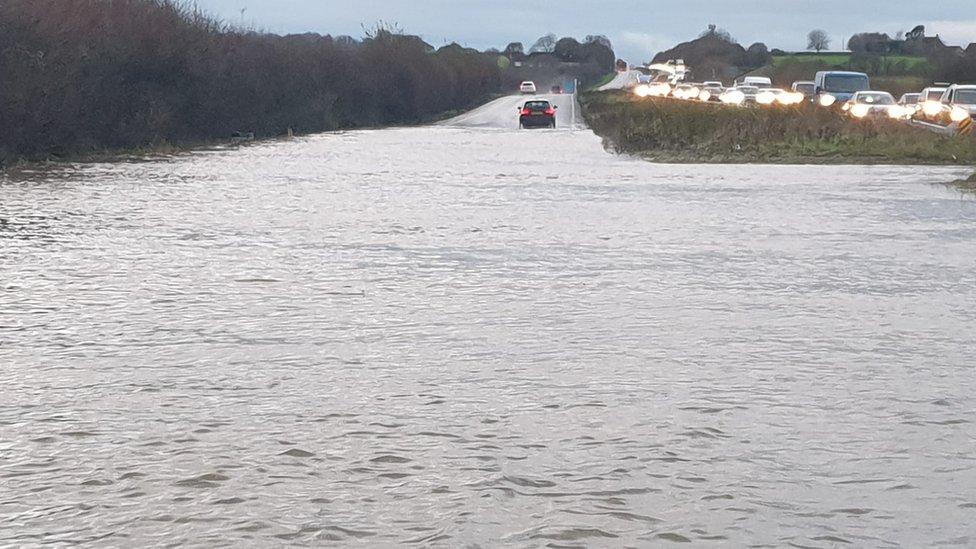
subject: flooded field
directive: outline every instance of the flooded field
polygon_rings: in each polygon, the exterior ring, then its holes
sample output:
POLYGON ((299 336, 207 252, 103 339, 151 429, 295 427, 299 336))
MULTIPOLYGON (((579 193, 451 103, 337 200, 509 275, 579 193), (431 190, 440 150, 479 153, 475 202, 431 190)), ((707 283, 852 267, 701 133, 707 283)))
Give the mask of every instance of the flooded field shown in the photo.
POLYGON ((635 546, 875 547, 976 545, 976 346, 976 200, 935 182, 955 180, 963 171, 940 168, 655 165, 607 154, 589 131, 516 131, 514 99, 455 123, 436 127, 353 132, 154 160, 73 166, 8 175, 0 185, 0 546, 62 543, 101 546, 357 546, 516 547, 635 546))

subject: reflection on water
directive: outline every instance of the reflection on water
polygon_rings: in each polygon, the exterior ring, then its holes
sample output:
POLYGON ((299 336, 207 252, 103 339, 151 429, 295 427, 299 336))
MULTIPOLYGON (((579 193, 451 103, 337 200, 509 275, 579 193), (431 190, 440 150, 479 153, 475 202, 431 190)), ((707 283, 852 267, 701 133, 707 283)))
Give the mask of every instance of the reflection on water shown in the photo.
POLYGON ((605 154, 590 133, 476 131, 428 128, 339 134, 147 162, 77 166, 8 177, 0 183, 0 511, 0 545, 61 544, 240 546, 244 545, 643 546, 688 542, 695 546, 971 546, 976 544, 976 439, 973 329, 976 322, 976 202, 931 182, 955 179, 959 170, 910 168, 657 166, 605 154))

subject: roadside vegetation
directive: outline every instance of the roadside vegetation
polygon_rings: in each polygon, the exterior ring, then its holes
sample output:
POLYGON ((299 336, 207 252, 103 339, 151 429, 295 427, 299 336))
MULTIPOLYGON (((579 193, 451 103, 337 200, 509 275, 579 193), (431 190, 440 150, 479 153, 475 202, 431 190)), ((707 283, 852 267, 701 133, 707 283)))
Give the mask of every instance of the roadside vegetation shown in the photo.
POLYGON ((901 164, 976 164, 976 139, 970 136, 954 138, 944 137, 888 119, 853 121, 834 110, 819 108, 809 104, 777 108, 743 108, 662 98, 638 98, 626 92, 583 93, 581 100, 583 115, 591 128, 616 152, 638 155, 655 161, 709 163, 868 163, 901 164))
POLYGON ((976 173, 975 173, 969 177, 969 178, 955 182, 955 186, 961 189, 969 192, 976 193, 976 173))
POLYGON ((497 57, 452 45, 436 50, 417 38, 386 27, 369 32, 363 40, 315 35, 276 36, 232 28, 196 10, 190 4, 171 0, 2 0, 0 10, 0 163, 126 149, 163 148, 227 138, 236 132, 254 133, 258 138, 297 133, 423 121, 445 112, 469 107, 500 90, 501 80, 497 57))

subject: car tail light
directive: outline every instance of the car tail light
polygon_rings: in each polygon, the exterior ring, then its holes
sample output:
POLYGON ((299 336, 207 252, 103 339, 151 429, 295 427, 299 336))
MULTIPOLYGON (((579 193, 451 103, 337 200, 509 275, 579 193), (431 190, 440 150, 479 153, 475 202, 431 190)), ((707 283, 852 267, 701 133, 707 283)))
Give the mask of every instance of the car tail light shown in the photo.
POLYGON ((555 109, 551 107, 550 107, 545 110, 545 114, 548 116, 554 116, 555 114, 555 109))
POLYGON ((531 109, 527 108, 523 108, 521 112, 522 116, 531 116, 531 109))

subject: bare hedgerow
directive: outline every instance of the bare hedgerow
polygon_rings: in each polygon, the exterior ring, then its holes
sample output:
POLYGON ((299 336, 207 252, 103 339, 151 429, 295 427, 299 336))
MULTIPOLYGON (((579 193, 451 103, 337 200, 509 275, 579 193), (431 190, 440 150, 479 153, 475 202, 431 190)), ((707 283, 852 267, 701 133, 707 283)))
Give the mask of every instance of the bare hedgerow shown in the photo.
POLYGON ((315 35, 277 36, 234 27, 207 16, 189 3, 170 0, 3 0, 0 4, 0 131, 0 161, 5 157, 39 157, 107 149, 144 147, 162 142, 181 143, 227 137, 236 131, 252 131, 261 136, 281 135, 289 128, 304 132, 422 120, 437 113, 462 108, 500 88, 499 70, 494 57, 450 46, 434 52, 430 46, 392 26, 378 25, 364 41, 315 35))

